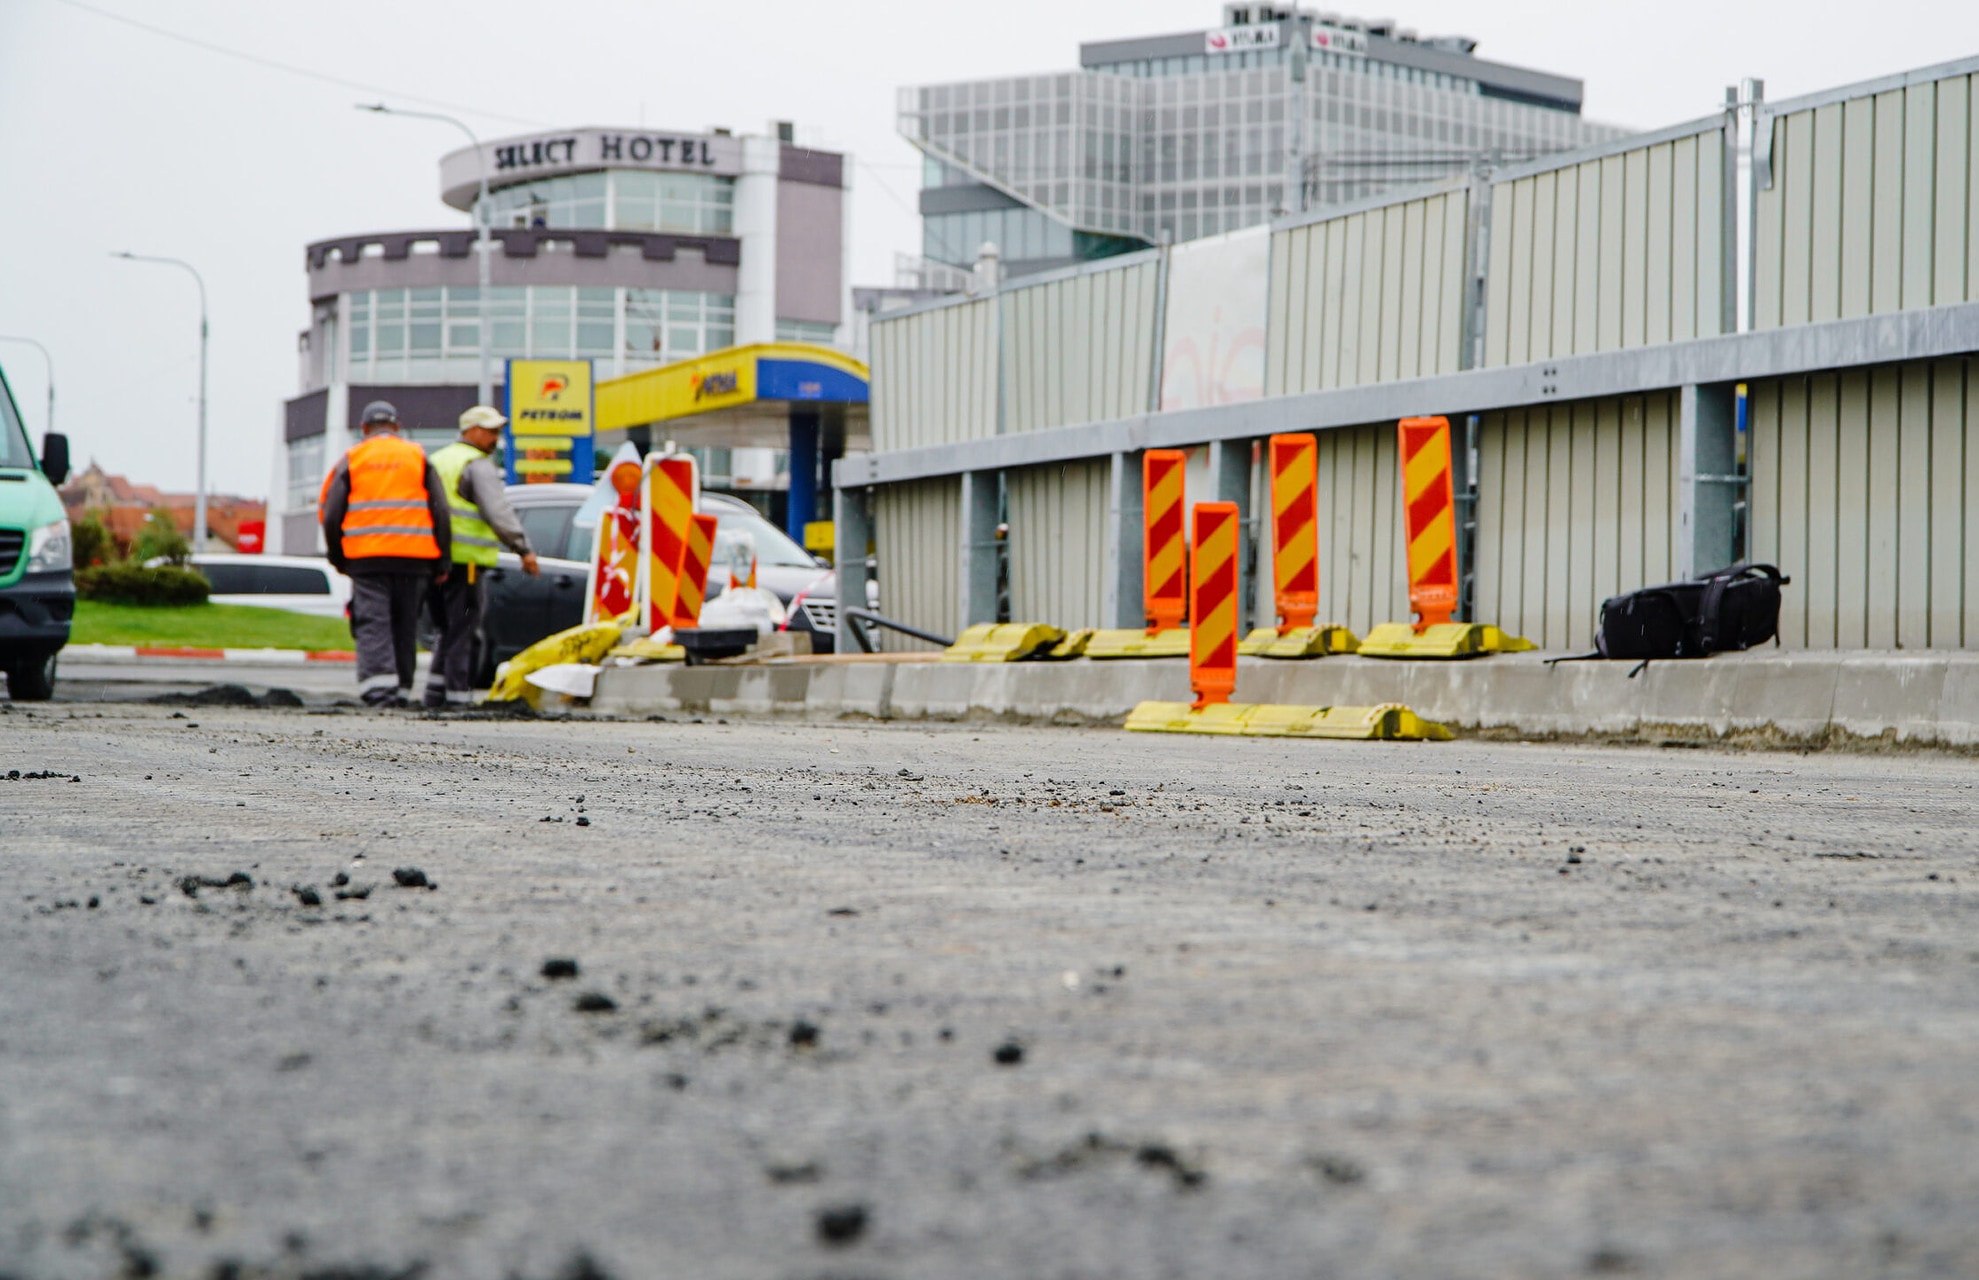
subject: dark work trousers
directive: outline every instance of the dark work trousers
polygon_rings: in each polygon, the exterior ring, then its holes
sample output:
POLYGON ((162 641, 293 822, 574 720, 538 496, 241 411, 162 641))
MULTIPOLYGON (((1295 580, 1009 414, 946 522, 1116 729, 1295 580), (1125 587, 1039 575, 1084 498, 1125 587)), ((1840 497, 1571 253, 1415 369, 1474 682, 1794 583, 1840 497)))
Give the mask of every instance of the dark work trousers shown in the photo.
POLYGON ((356 648, 358 684, 361 698, 368 705, 392 705, 410 701, 415 677, 416 635, 419 616, 431 579, 427 573, 353 574, 352 580, 351 622, 356 648))
POLYGON ((433 589, 430 601, 439 635, 434 648, 423 700, 426 707, 472 703, 476 638, 485 610, 485 568, 455 563, 445 583, 433 589))

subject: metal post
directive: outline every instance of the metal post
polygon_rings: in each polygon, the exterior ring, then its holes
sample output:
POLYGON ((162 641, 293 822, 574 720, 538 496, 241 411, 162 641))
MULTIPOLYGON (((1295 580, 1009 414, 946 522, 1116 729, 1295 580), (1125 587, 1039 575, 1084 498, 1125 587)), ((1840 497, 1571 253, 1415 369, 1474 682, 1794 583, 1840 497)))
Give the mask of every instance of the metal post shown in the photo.
POLYGON ((194 523, 192 546, 194 551, 204 551, 208 533, 207 510, 207 379, 209 334, 207 297, 202 275, 189 263, 180 259, 120 252, 112 255, 126 260, 173 265, 188 271, 194 278, 198 290, 200 306, 200 364, 197 415, 196 484, 194 523))
POLYGON ((0 341, 9 341, 22 343, 35 347, 43 357, 47 367, 47 414, 44 433, 52 433, 54 429, 55 386, 53 376, 52 357, 46 346, 34 338, 18 335, 0 335, 0 341))
POLYGON ((492 403, 492 359, 489 323, 491 272, 489 187, 486 158, 476 133, 461 120, 445 114, 397 108, 381 103, 357 105, 357 110, 444 122, 457 128, 468 137, 475 153, 478 172, 479 199, 476 207, 479 309, 479 375, 477 403, 487 405, 492 403))
POLYGON ((1684 579, 1730 565, 1735 557, 1736 501, 1745 478, 1736 474, 1736 398, 1735 383, 1683 386, 1679 393, 1679 482, 1678 575, 1684 579))
POLYGON ((1108 500, 1102 593, 1102 625, 1111 628, 1136 628, 1145 625, 1143 586, 1143 509, 1141 455, 1138 451, 1115 453, 1109 456, 1108 500))
POLYGON ((869 506, 870 494, 866 487, 838 488, 834 477, 835 562, 838 598, 835 644, 838 654, 862 651, 847 609, 866 606, 869 575, 868 549, 873 540, 873 523, 869 506))
POLYGON ((999 542, 996 535, 999 511, 999 473, 991 471, 965 472, 960 475, 961 542, 958 567, 959 615, 962 627, 998 620, 997 588, 999 542))

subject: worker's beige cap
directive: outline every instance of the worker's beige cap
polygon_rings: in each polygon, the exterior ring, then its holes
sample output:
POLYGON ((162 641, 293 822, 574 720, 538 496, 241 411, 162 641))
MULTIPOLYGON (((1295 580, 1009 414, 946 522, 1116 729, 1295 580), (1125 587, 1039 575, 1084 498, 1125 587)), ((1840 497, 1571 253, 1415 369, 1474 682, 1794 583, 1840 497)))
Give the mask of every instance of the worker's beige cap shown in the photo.
POLYGON ((477 405, 465 411, 459 418, 459 427, 463 430, 479 427, 493 429, 503 426, 507 420, 503 415, 493 408, 485 405, 477 405))

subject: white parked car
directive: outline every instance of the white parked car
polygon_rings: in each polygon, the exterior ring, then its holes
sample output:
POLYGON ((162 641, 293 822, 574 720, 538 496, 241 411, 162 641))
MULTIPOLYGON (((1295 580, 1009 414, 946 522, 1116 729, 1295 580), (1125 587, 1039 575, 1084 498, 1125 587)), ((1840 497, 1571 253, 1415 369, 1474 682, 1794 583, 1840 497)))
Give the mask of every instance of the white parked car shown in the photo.
POLYGON ((342 618, 352 593, 351 580, 319 557, 224 553, 202 553, 191 556, 188 565, 211 582, 210 600, 214 603, 281 609, 314 616, 342 618))

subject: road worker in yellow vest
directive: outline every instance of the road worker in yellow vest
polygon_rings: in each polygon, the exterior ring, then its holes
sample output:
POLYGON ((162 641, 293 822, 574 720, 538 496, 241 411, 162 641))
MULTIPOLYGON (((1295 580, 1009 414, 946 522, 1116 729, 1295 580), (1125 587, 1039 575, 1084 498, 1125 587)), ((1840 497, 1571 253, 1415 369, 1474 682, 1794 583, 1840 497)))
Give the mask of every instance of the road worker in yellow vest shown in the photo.
POLYGON ((351 617, 360 694, 367 706, 404 706, 410 702, 415 675, 417 621, 429 588, 445 581, 451 564, 451 521, 445 489, 419 446, 400 437, 397 410, 387 401, 374 401, 364 407, 360 423, 363 439, 338 461, 325 481, 318 508, 329 562, 352 579, 351 617))
POLYGON ((460 439, 436 451, 430 458, 447 497, 452 524, 452 573, 434 593, 433 602, 439 633, 422 702, 428 709, 469 704, 472 699, 476 644, 485 610, 487 571, 495 565, 502 546, 520 556, 523 570, 533 576, 540 572, 538 559, 506 494, 503 476, 489 458, 498 445, 505 417, 489 406, 477 405, 460 415, 460 439))

